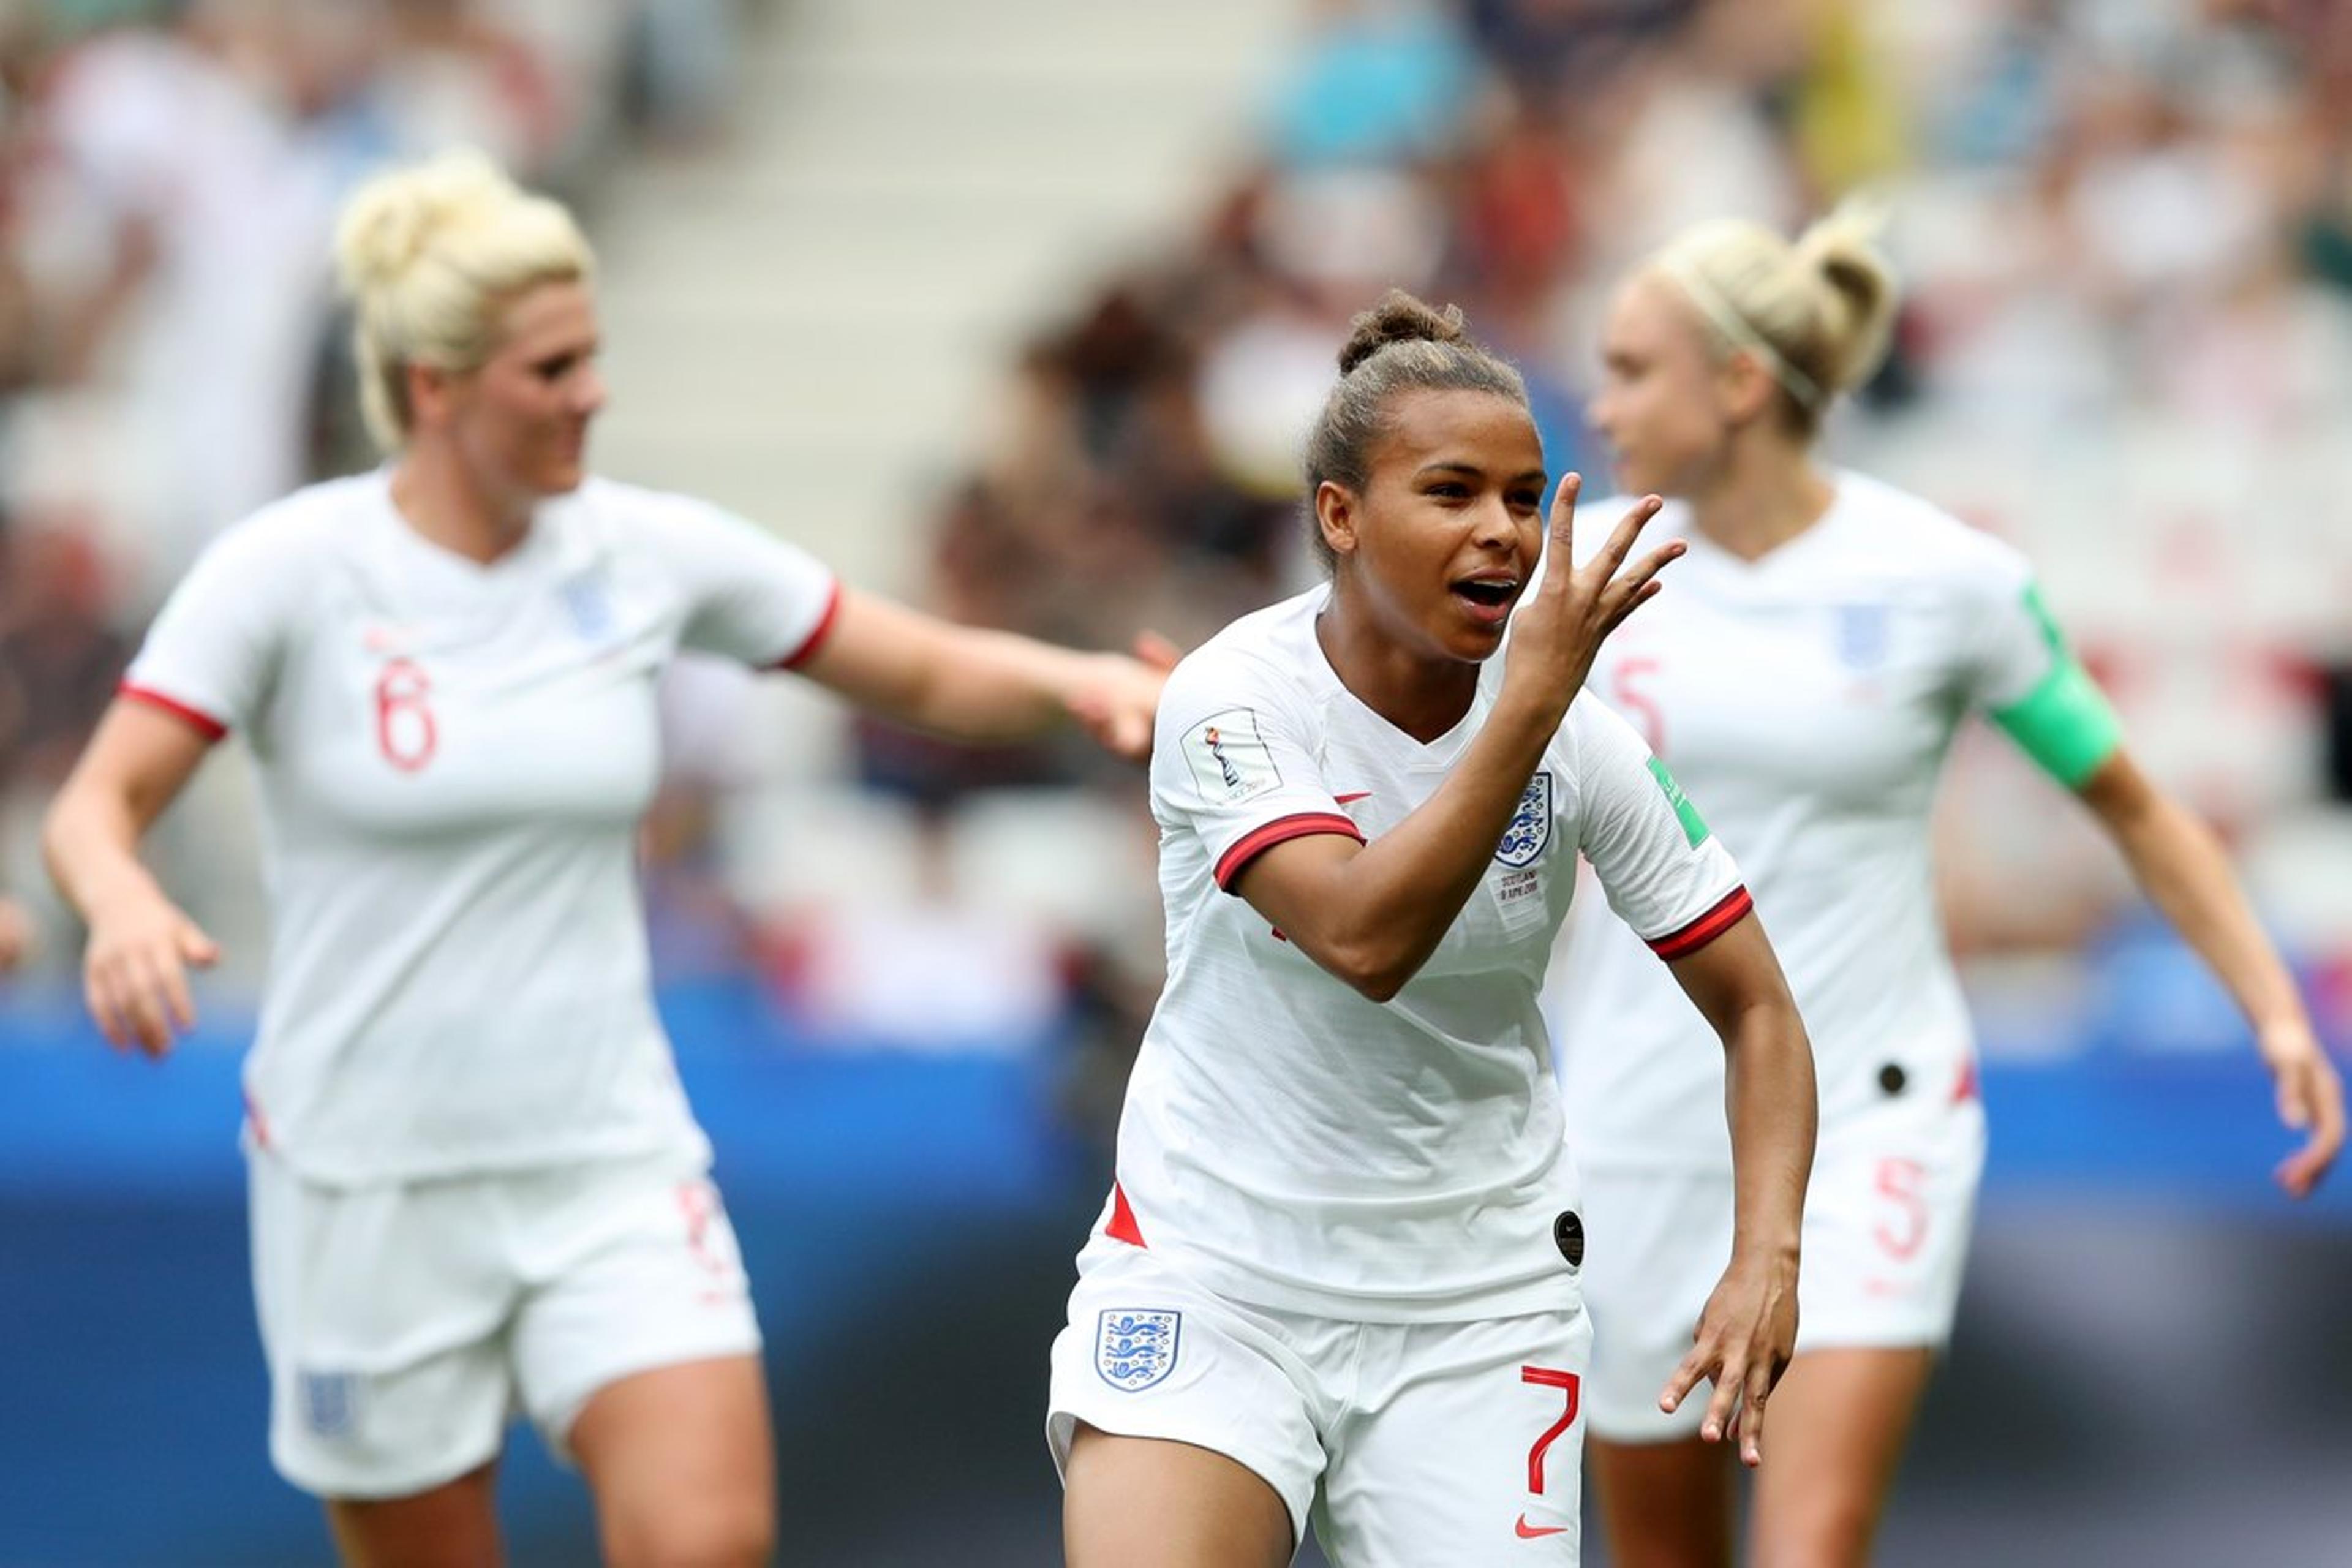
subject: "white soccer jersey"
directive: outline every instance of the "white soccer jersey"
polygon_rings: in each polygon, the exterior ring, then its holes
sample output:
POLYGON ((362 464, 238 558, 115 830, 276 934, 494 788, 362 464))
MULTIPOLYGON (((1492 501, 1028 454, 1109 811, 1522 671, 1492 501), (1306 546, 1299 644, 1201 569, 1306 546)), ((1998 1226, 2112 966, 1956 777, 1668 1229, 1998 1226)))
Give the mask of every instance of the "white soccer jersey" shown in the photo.
MULTIPOLYGON (((1815 1050, 1825 1141, 1851 1116, 1895 1098, 1962 1095, 1972 1082, 1971 1030, 1940 927, 1930 864, 1929 814, 1945 755, 1969 710, 2034 711, 2072 664, 2033 595, 2030 568, 2018 552, 1917 499, 1857 474, 1838 473, 1834 504, 1815 526, 1752 563, 1712 545, 1671 502, 1649 531, 1686 536, 1690 552, 1666 573, 1666 588, 1602 646, 1588 685, 1634 725, 1696 800, 1743 867, 1756 909, 1790 984, 1815 1050)), ((1658 964, 1609 922, 1579 922, 1546 1000, 1558 1029, 1571 1138, 1587 1165, 1728 1166, 1722 1047, 1658 964)), ((1604 501, 1591 514, 1611 517, 1622 508, 1604 501)))
POLYGON ((1239 620, 1179 665, 1161 698, 1151 775, 1167 923, 1169 977, 1133 1071, 1120 1131, 1109 1234, 1151 1249, 1230 1300, 1363 1321, 1439 1321, 1557 1309, 1564 1268, 1553 1226, 1575 1195, 1538 996, 1548 956, 1574 890, 1578 851, 1589 858, 1633 940, 1672 954, 1696 949, 1746 912, 1737 868, 1649 763, 1633 731, 1599 703, 1580 697, 1551 742, 1476 892, 1426 963, 1391 1003, 1375 1004, 1318 967, 1228 889, 1252 857, 1294 836, 1330 832, 1377 838, 1431 795, 1491 712, 1506 655, 1488 662, 1472 711, 1448 734, 1423 746, 1359 702, 1328 665, 1314 631, 1328 589, 1318 589, 1239 620))
POLYGON ((804 553, 702 502, 598 480, 541 505, 523 543, 483 566, 429 543, 397 514, 385 470, 300 490, 227 531, 206 552, 162 611, 125 681, 125 693, 173 710, 214 736, 241 731, 257 759, 274 940, 258 1037, 246 1069, 254 1134, 306 1178, 340 1184, 509 1168, 699 1144, 653 1005, 634 858, 635 829, 659 776, 655 682, 681 647, 763 665, 794 662, 823 637, 839 592, 831 574, 804 553))

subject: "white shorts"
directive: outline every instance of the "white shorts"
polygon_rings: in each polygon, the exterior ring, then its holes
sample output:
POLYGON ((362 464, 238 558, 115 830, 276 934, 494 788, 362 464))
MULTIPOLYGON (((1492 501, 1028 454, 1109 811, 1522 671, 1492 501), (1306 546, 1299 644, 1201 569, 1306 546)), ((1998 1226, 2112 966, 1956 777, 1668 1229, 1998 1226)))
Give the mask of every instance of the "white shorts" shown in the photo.
POLYGON ((593 1393, 620 1377, 665 1365, 759 1352, 761 1341, 735 1237, 700 1160, 648 1159, 344 1189, 305 1182, 269 1152, 249 1152, 252 1257, 260 1328, 271 1380, 270 1451, 276 1468, 294 1485, 320 1497, 364 1499, 410 1496, 466 1474, 497 1455, 512 1412, 526 1411, 561 1459, 572 1423, 593 1393))
MULTIPOLYGON (((1798 1349, 1942 1347, 1951 1336, 1984 1158, 1985 1127, 1980 1101, 1971 1099, 1922 1114, 1908 1105, 1824 1131, 1813 1166, 1802 1230, 1798 1349)), ((1658 1395, 1692 1343, 1698 1319, 1730 1256, 1734 1188, 1728 1173, 1587 1166, 1582 1171, 1589 1250, 1581 1283, 1597 1337, 1588 1405, 1595 1436, 1614 1442, 1654 1444, 1696 1435, 1712 1390, 1703 1383, 1672 1416, 1658 1410, 1658 1395)))
POLYGON ((1065 1466, 1078 1421, 1110 1434, 1181 1441, 1227 1456, 1265 1479, 1286 1503, 1297 1540, 1311 1520, 1334 1568, 1429 1568, 1429 1564, 1496 1562, 1574 1564, 1579 1559, 1582 1390, 1591 1331, 1569 1287, 1564 1310, 1496 1320, 1407 1325, 1351 1322, 1243 1306, 1207 1292, 1146 1249, 1097 1235, 1082 1253, 1067 1324, 1053 1346, 1047 1439, 1058 1468, 1065 1466))

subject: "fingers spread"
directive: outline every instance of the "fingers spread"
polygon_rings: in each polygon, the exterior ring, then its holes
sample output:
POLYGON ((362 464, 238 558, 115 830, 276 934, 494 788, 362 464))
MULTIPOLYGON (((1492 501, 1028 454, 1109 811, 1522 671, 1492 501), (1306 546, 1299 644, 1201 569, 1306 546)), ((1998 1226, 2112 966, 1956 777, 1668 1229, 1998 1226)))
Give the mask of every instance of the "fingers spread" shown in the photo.
POLYGON ((1603 590, 1602 605, 1605 626, 1612 630, 1630 616, 1633 609, 1652 597, 1662 585, 1655 579, 1664 566, 1685 552, 1686 545, 1681 541, 1674 541, 1647 554, 1635 566, 1617 575, 1603 590))
POLYGON ((1563 477, 1556 490, 1549 520, 1549 543, 1559 552, 1554 558, 1556 563, 1572 563, 1571 552, 1574 511, 1580 492, 1581 479, 1580 473, 1570 472, 1563 477))
POLYGON ((1769 1364, 1759 1362, 1748 1373, 1739 1424, 1742 1463, 1751 1468, 1761 1464, 1765 1410, 1773 1381, 1769 1364))
POLYGON ((1727 1354, 1714 1378, 1714 1387, 1701 1429, 1701 1437, 1709 1442, 1722 1441, 1728 1428, 1742 1388, 1745 1369, 1741 1358, 1727 1354))
POLYGON ((1651 494, 1639 500, 1621 521, 1594 564, 1613 577, 1630 553, 1643 529, 1662 507, 1661 498, 1651 494))
POLYGON ((1696 1384, 1706 1377, 1710 1359, 1704 1347, 1695 1346, 1676 1367, 1662 1391, 1659 1401, 1661 1410, 1668 1415, 1676 1411, 1696 1384))

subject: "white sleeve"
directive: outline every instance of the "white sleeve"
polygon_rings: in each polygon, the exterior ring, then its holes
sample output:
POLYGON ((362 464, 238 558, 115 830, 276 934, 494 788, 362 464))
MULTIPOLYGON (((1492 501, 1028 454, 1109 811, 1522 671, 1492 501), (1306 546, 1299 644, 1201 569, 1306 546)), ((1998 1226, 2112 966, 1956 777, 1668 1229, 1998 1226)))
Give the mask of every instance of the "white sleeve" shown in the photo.
POLYGON ((2025 697, 2045 679, 2063 652, 2055 626, 2043 611, 2029 563, 2021 554, 1987 537, 1970 542, 1978 546, 1953 576, 1965 611, 1961 623, 1972 635, 1960 654, 1960 685, 1971 706, 1990 712, 2025 697))
POLYGON ((1343 835, 1362 841, 1362 833, 1339 807, 1317 763, 1301 698, 1254 661, 1213 651, 1185 659, 1170 677, 1159 707, 1150 771, 1153 813, 1165 828, 1197 835, 1219 887, 1229 892, 1243 868, 1271 847, 1295 837, 1321 834, 1343 835))
POLYGON ((314 556, 264 515, 233 527, 209 545, 167 599, 122 680, 121 695, 173 712, 215 741, 234 730, 252 731, 269 697, 296 620, 310 599, 314 556))
POLYGON ((1578 696, 1570 716, 1580 785, 1580 849, 1595 869, 1612 908, 1662 959, 1674 960, 1694 952, 1732 926, 1753 907, 1734 862, 1659 760, 1654 758, 1627 722, 1590 695, 1578 696))
POLYGON ((667 496, 660 547, 685 595, 688 609, 680 646, 759 668, 792 668, 809 658, 831 628, 842 589, 833 572, 812 555, 726 510, 689 498, 667 496))
POLYGON ((2042 599, 2023 556, 1987 540, 1982 558, 1959 578, 1964 607, 1962 619, 1975 633, 1959 663, 1958 679, 1969 702, 2002 729, 2030 758, 2063 786, 2078 790, 2124 743, 2120 721, 2092 677, 2074 655, 2042 599))

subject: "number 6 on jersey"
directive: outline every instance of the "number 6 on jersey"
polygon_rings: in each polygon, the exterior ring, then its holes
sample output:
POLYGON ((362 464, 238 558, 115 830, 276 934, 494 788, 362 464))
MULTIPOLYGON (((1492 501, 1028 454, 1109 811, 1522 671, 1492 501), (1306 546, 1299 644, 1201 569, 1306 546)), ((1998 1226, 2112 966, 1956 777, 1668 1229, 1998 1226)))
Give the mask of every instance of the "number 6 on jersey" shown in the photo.
POLYGON ((405 772, 418 772, 431 761, 437 744, 437 729, 427 701, 431 689, 430 678, 412 660, 403 658, 387 662, 375 687, 376 733, 381 752, 393 765, 405 772))

